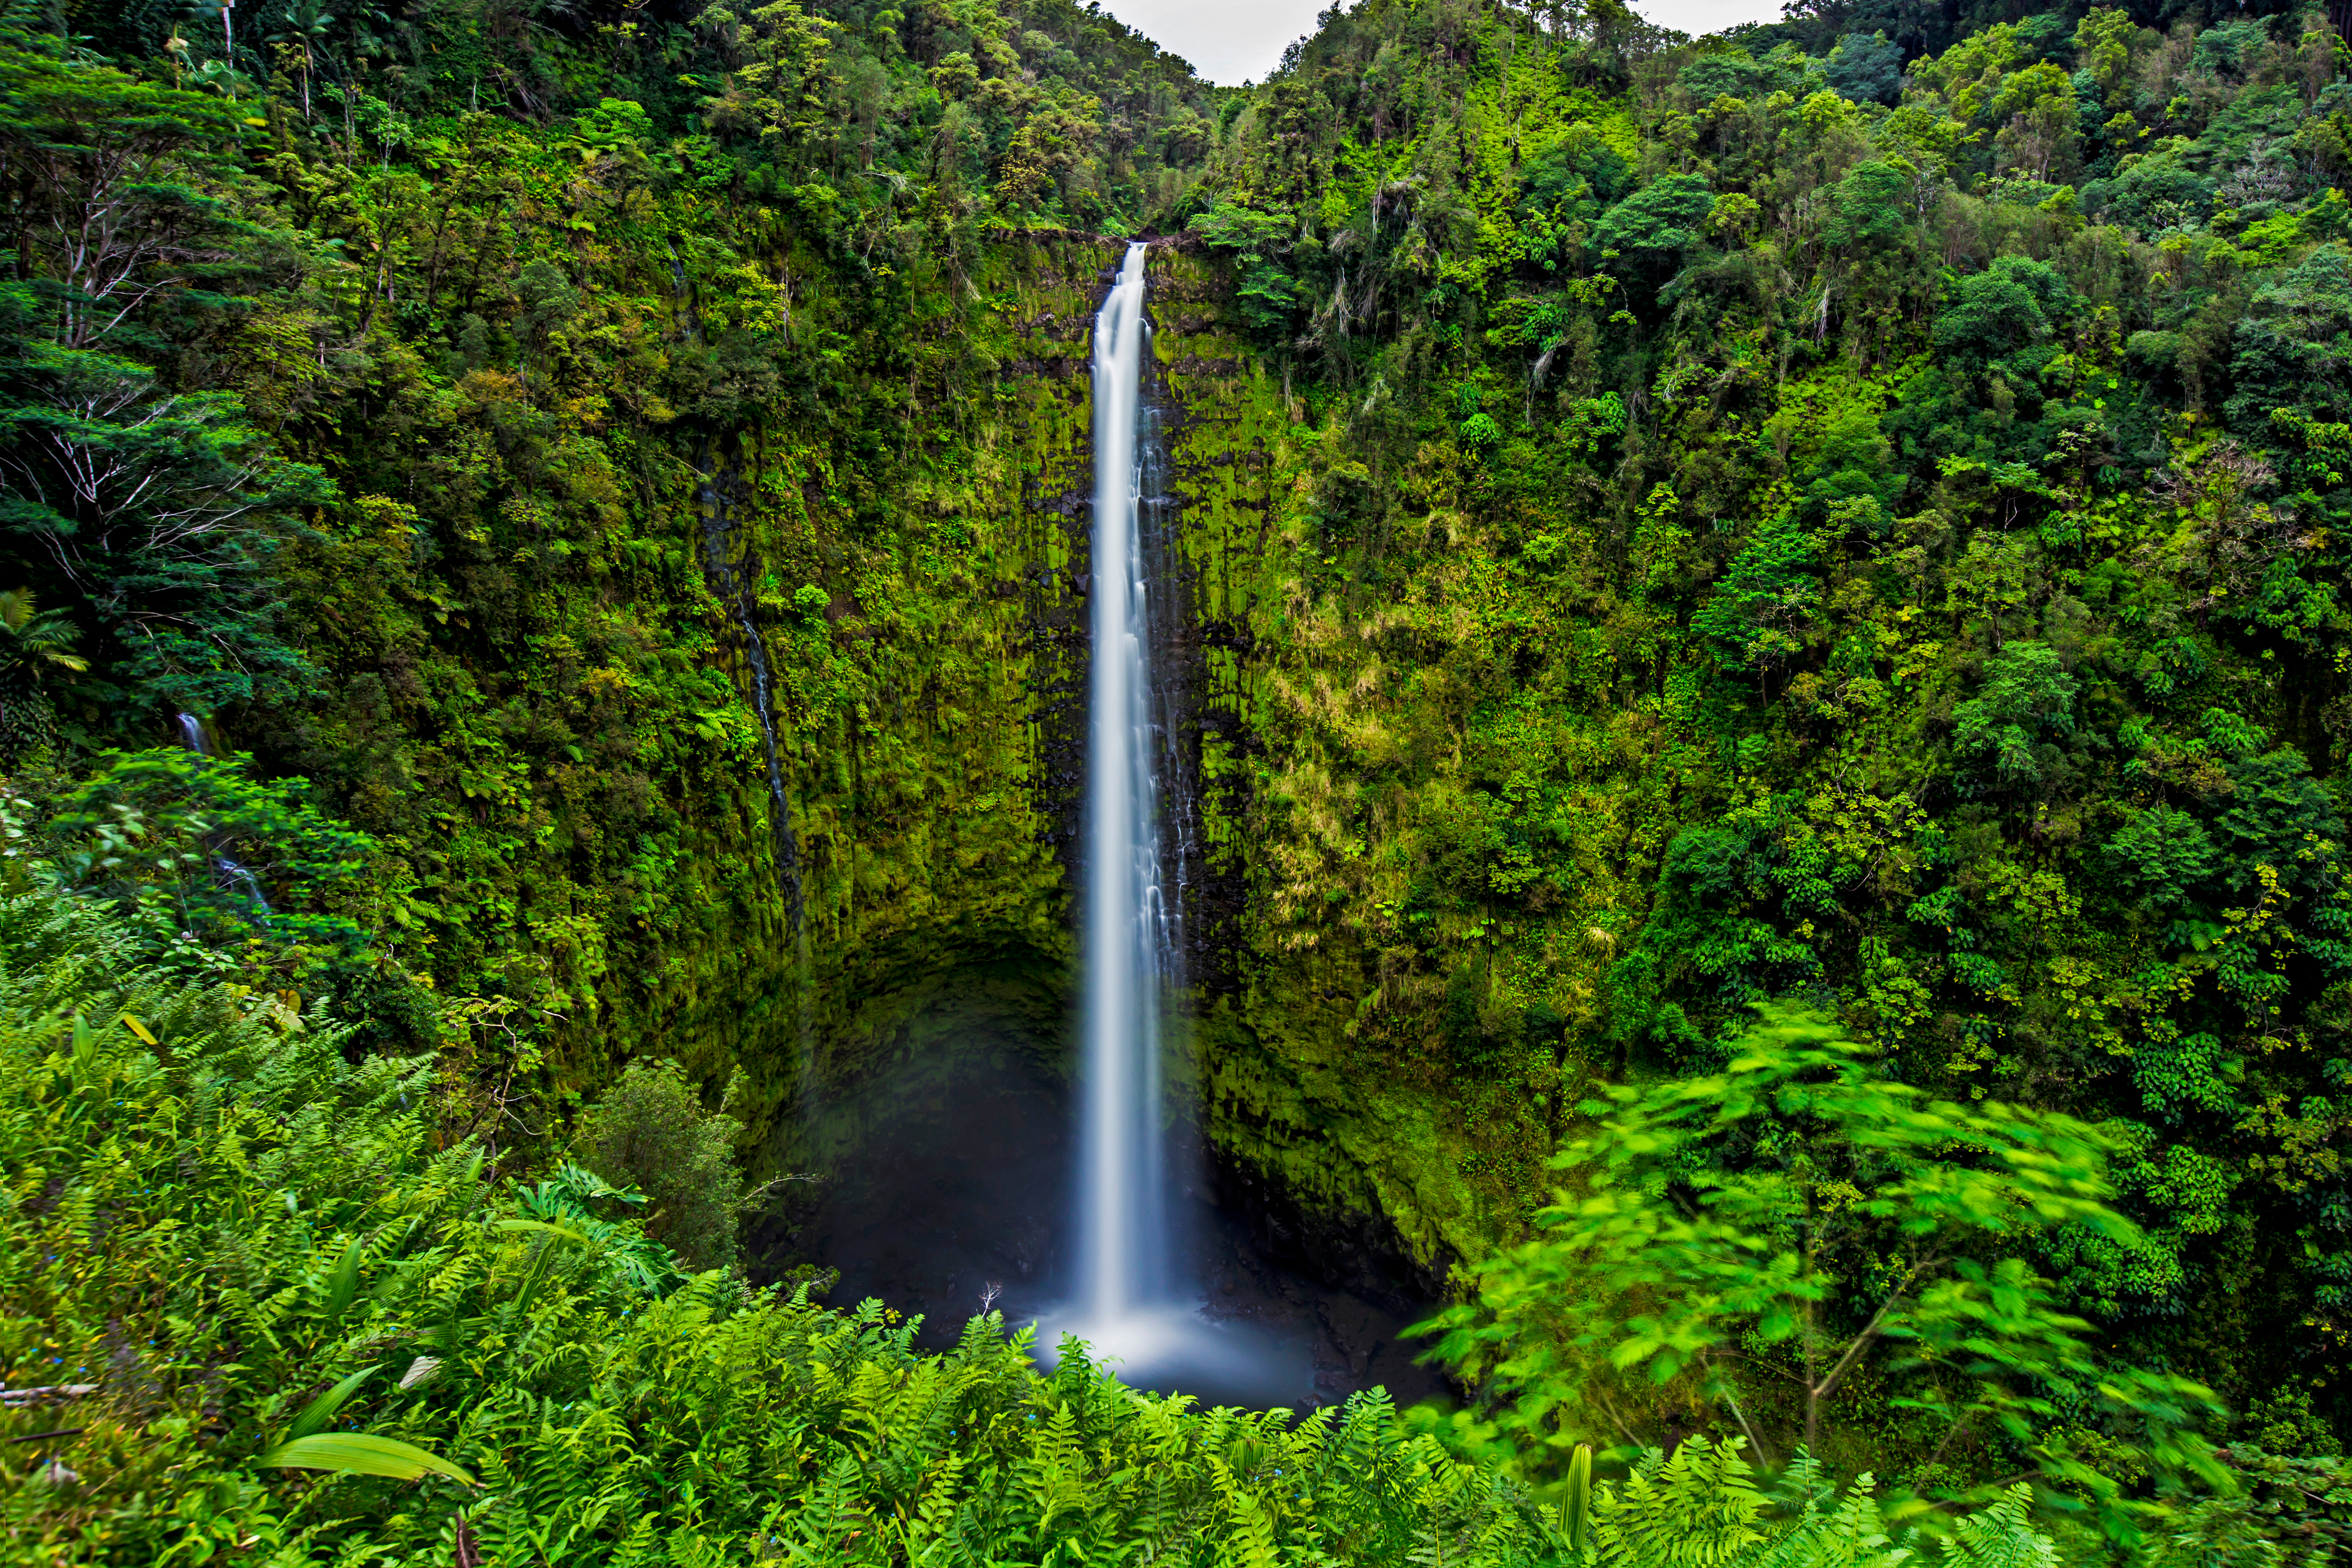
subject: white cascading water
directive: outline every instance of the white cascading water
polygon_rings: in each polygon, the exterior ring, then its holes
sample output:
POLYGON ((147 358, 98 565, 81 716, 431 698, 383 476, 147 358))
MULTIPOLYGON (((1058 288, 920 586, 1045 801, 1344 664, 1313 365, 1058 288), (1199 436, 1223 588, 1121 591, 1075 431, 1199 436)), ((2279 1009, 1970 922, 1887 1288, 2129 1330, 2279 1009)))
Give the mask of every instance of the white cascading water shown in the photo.
MULTIPOLYGON (((1145 313, 1147 244, 1130 244, 1095 321, 1092 352, 1093 521, 1089 575, 1078 584, 1090 620, 1086 784, 1079 839, 1080 1053, 1070 1264, 1034 1281, 1043 1297, 992 1279, 968 1289, 955 1270, 980 1258, 964 1237, 940 1226, 941 1265, 889 1259, 902 1240, 863 1200, 827 1221, 872 1269, 945 1281, 940 1300, 1035 1320, 1032 1353, 1055 1365, 1072 1342, 1124 1382, 1219 1404, 1261 1408, 1318 1402, 1316 1320, 1271 1328, 1262 1318, 1274 1296, 1213 1301, 1203 1283, 1216 1268, 1226 1298, 1243 1275, 1275 1275, 1202 1199, 1206 1162, 1162 1064, 1190 1043, 1179 1032, 1163 1041, 1163 1018, 1180 1032, 1185 978, 1181 933, 1189 876, 1203 864, 1184 761, 1187 624, 1181 615, 1185 579, 1169 462, 1144 378, 1153 333, 1145 313), (1169 668, 1154 670, 1156 645, 1169 668)), ((1031 1278, 1034 1258, 1024 1195, 1003 1207, 1019 1227, 981 1250, 1031 1278)), ((985 1125, 941 1139, 957 1163, 1002 1134, 985 1125)), ((965 1212, 923 1175, 908 1210, 965 1212)), ((1295 1285, 1280 1283, 1283 1300, 1297 1301, 1295 1285)), ((1007 1173, 1025 1168, 1018 1157, 1001 1163, 1007 1173)))
POLYGON ((1169 932, 1160 883, 1150 646, 1139 514, 1143 474, 1139 439, 1142 356, 1150 337, 1143 307, 1146 246, 1134 243, 1097 317, 1093 346, 1094 530, 1090 591, 1092 632, 1082 951, 1083 1086, 1079 1195, 1079 1312, 1097 1338, 1120 1339, 1119 1326, 1164 1303, 1171 1291, 1160 1029, 1169 932))
MULTIPOLYGON (((207 843, 214 847, 213 861, 217 871, 233 885, 240 887, 245 890, 256 912, 267 921, 274 913, 262 890, 257 879, 249 869, 219 850, 219 839, 208 836, 207 843)), ((208 757, 213 756, 213 747, 201 719, 184 712, 176 715, 176 725, 183 747, 194 755, 208 757)))
POLYGON ((1050 1327, 1086 1342, 1096 1360, 1116 1363, 1122 1378, 1263 1405, 1311 1393, 1311 1370, 1303 1358, 1240 1325, 1210 1321, 1196 1281, 1181 1278, 1163 1094, 1161 1018, 1171 987, 1181 983, 1174 916, 1160 858, 1160 759, 1174 763, 1154 685, 1145 517, 1159 470, 1149 443, 1150 411, 1142 400, 1142 369, 1151 333, 1143 311, 1147 246, 1133 243, 1097 319, 1092 363, 1095 473, 1087 781, 1083 834, 1082 1043, 1076 1296, 1050 1327))

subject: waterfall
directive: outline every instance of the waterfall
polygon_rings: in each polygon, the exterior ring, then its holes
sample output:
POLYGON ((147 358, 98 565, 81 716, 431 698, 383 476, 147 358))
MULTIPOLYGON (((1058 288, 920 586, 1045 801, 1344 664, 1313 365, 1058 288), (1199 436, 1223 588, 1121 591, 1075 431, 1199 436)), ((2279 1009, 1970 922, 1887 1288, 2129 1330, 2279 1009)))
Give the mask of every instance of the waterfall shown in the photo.
POLYGON ((1078 1252, 1080 1311, 1098 1330, 1166 1300, 1172 1289, 1159 1018, 1174 952, 1160 879, 1150 603, 1139 521, 1143 486, 1141 367, 1150 334, 1143 310, 1146 246, 1133 243, 1095 325, 1092 370, 1095 479, 1090 583, 1091 658, 1082 912, 1082 1067, 1078 1252))
MULTIPOLYGON (((243 889, 256 912, 267 922, 274 914, 254 872, 224 852, 226 840, 221 836, 207 834, 205 838, 215 869, 228 885, 243 889)), ((184 712, 175 715, 177 731, 184 749, 198 756, 211 758, 215 751, 201 718, 184 712)))
MULTIPOLYGON (((700 479, 696 494, 704 543, 705 579, 714 597, 726 607, 742 634, 751 677, 753 709, 761 732, 776 867, 805 976, 807 954, 799 851, 778 746, 772 690, 772 678, 765 647, 751 609, 751 595, 744 582, 758 577, 758 559, 747 548, 740 571, 731 557, 734 542, 731 497, 738 488, 737 479, 713 453, 711 441, 703 439, 695 462, 700 479)), ((683 337, 701 342, 702 330, 681 260, 672 246, 670 255, 674 289, 674 319, 683 337)))
POLYGON ((1092 361, 1094 488, 1090 574, 1080 584, 1089 600, 1091 647, 1080 897, 1081 1047, 1074 1290, 1045 1317, 1040 1356, 1058 1361, 1058 1335, 1073 1336, 1129 1381, 1257 1405, 1315 1398, 1311 1344, 1278 1340, 1213 1310, 1181 1244, 1193 1239, 1176 1200, 1190 1144, 1171 1142, 1162 1065, 1162 1012, 1181 987, 1181 885, 1198 847, 1184 831, 1189 812, 1181 795, 1171 800, 1171 854, 1162 858, 1162 785, 1181 788, 1175 708, 1154 667, 1154 647, 1171 642, 1166 591, 1175 577, 1155 412, 1143 396, 1143 365, 1152 335, 1144 312, 1146 245, 1132 243, 1095 323, 1092 361))
POLYGON ((771 807, 771 824, 776 870, 786 898, 787 912, 796 939, 804 940, 804 915, 797 840, 776 735, 771 667, 743 579, 757 573, 757 560, 747 549, 740 571, 731 557, 734 540, 731 499, 734 477, 706 457, 706 465, 696 494, 703 531, 705 576, 714 596, 729 610, 743 637, 751 680, 753 710, 760 727, 771 807))

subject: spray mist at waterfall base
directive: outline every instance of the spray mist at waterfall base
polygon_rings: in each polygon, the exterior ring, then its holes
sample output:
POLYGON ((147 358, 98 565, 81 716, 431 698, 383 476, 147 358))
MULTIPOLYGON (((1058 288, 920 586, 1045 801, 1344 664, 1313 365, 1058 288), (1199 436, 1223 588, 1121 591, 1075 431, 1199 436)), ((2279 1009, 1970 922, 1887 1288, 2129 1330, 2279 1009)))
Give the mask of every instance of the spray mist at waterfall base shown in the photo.
POLYGON ((791 1187, 793 1208, 775 1215, 751 1237, 754 1278, 772 1278, 793 1261, 840 1269, 843 1278, 824 1300, 844 1310, 870 1297, 923 1321, 919 1343, 950 1348, 968 1320, 992 1307, 1013 1331, 1034 1323, 1040 1360, 1049 1363, 1066 1330, 1132 1386, 1192 1394, 1205 1405, 1302 1408, 1339 1403, 1355 1391, 1383 1385, 1401 1405, 1451 1395, 1444 1377, 1414 1361, 1427 1344, 1399 1336, 1436 1305, 1420 1280, 1290 1234, 1285 1217, 1245 1219, 1234 1173, 1187 1158, 1173 1189, 1181 1276, 1198 1282, 1192 1295, 1139 1315, 1139 1332, 1087 1325, 1070 1305, 1082 1289, 1074 1255, 1070 1184, 1074 1156, 1073 1087, 1051 1065, 1048 1037, 1020 1022, 950 1005, 929 1050, 827 1100, 817 1115, 829 1152, 794 1160, 793 1169, 822 1168, 825 1180, 791 1187))
POLYGON ((1311 1346, 1245 1320, 1217 1320, 1207 1317, 1205 1309, 1171 1302, 1157 1306, 1139 1305, 1108 1321, 1090 1321, 1082 1311, 1066 1316, 1050 1314, 1039 1320, 1038 1359, 1048 1369, 1057 1364, 1065 1337, 1085 1342, 1091 1361, 1108 1368, 1130 1386, 1193 1395, 1204 1407, 1225 1404, 1288 1408, 1316 1404, 1311 1346))

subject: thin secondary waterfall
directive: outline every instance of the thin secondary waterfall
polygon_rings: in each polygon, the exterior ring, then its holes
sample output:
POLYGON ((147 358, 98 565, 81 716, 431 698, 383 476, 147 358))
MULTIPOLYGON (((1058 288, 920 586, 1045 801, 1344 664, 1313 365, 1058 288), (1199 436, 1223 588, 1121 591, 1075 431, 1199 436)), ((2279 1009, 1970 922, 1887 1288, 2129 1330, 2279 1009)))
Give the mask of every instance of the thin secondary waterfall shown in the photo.
POLYGON ((1143 310, 1146 246, 1132 244, 1096 323, 1093 352, 1094 524, 1090 587, 1092 636, 1082 945, 1083 1095, 1081 1110, 1078 1259, 1081 1314, 1099 1330, 1165 1300, 1171 1289, 1160 1020, 1172 944, 1160 877, 1150 604, 1140 524, 1143 478, 1141 373, 1150 331, 1143 310))
MULTIPOLYGON (((243 889, 255 910, 266 922, 274 913, 254 873, 225 852, 226 840, 219 835, 206 835, 205 839, 216 872, 230 885, 243 889)), ((215 752, 201 718, 184 712, 176 714, 176 728, 184 749, 200 757, 212 758, 215 752)))

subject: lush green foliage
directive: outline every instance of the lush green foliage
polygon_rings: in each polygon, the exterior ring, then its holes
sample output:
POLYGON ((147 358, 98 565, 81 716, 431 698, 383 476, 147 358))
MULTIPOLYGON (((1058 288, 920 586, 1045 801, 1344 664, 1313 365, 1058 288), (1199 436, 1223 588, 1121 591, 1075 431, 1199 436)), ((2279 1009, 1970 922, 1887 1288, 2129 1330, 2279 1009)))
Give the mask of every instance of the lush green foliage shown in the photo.
MULTIPOLYGON (((1791 1475, 1779 1518, 1731 1447, 1694 1447, 1567 1511, 1538 1505, 1495 1467, 1454 1459, 1375 1394, 1294 1425, 1287 1412, 1192 1411, 1188 1401, 1132 1394, 1073 1352, 1043 1375, 995 1315, 973 1320, 953 1352, 923 1356, 878 1302, 837 1314, 714 1272, 646 1271, 667 1252, 628 1224, 584 1224, 581 1205, 613 1194, 577 1171, 531 1190, 498 1176, 478 1143, 443 1142, 430 1120, 430 1064, 382 1056, 347 1062, 341 1026, 223 983, 192 984, 143 965, 134 940, 90 905, 44 894, 0 902, 0 1363, 10 1388, 44 1390, 0 1417, 5 1537, 14 1559, 173 1564, 226 1553, 269 1563, 1044 1563, 1128 1559, 1239 1565, 1297 1562, 1528 1563, 1572 1560, 1575 1531, 1603 1563, 1842 1562, 1887 1544, 1865 1483, 1840 1497, 1810 1468, 1791 1475)), ((1957 1539, 2047 1562, 2049 1550, 2011 1504, 1969 1523, 1957 1539)))
POLYGON ((1499 1429, 1549 1445, 1611 1426, 1632 1439, 1643 1407, 1679 1381, 1700 1401, 1723 1403, 1761 1453, 1789 1431, 1811 1450, 1850 1376, 1876 1373, 1893 1407, 1923 1416, 1934 1443, 1922 1474, 2038 1468, 2060 1506, 2095 1501, 2114 1534, 2137 1537, 2128 1479, 2221 1479, 2195 1429, 2218 1403, 2189 1378, 2110 1362, 2085 1321, 2064 1312, 2037 1266, 2059 1248, 2129 1257, 2147 1241, 2111 1206, 2101 1134, 2071 1118, 1989 1102, 1947 1103, 1885 1079, 1822 1020, 1780 1016, 1742 1034, 1722 1072, 1612 1089, 1598 1130, 1565 1147, 1553 1163, 1587 1189, 1537 1215, 1538 1236, 1482 1270, 1476 1300, 1445 1313, 1440 1352, 1503 1398, 1499 1429), (1859 1279, 1878 1295, 1859 1325, 1843 1319, 1838 1303, 1859 1279), (1895 1342, 1892 1364, 1874 1364, 1881 1340, 1895 1342), (1989 1444, 1998 1463, 1968 1461, 1989 1444))
MULTIPOLYGON (((64 8, 112 61, 16 20, 0 41, 2 517, 16 542, 0 690, 10 836, 126 911, 155 961, 348 1005, 357 1052, 439 1049, 434 1103, 502 1160, 563 1143, 568 1113, 648 1040, 705 1089, 745 1068, 749 1125, 893 1026, 858 1011, 967 962, 1054 967, 1066 949, 1050 700, 1068 689, 1070 371, 1108 235, 1182 230, 1188 254, 1159 253, 1165 374, 1213 416, 1181 423, 1207 719, 1196 736, 1211 868, 1234 891, 1202 1073, 1211 1133, 1260 1150, 1315 1195, 1385 1209, 1428 1260, 1511 1242, 1547 1209, 1546 1162, 1611 1081, 1717 1080, 1749 1003, 1796 990, 1837 1013, 1943 1125, 2093 1126, 2123 1219, 1952 1254, 2067 1324, 2044 1373, 1990 1380, 2039 1442, 2147 1444, 2065 1405, 2077 1341, 2111 1366, 2210 1384, 2242 1438, 2312 1463, 2340 1442, 2352 1254, 2352 945, 2339 780, 2352 741, 2344 527, 2352 495, 2352 89, 2325 18, 2256 5, 2217 25, 2144 7, 2024 16, 1856 3, 1692 46, 1620 7, 1378 0, 1330 14, 1262 89, 1216 93, 1108 18, 1060 3, 656 8, 455 0, 343 14, 274 0, 234 17, 231 47, 149 5, 64 8), (255 766, 155 756, 182 708, 216 721, 255 766), (1256 362, 1207 372, 1233 328, 1256 362)), ((1771 1354, 1861 1343, 1822 1450, 1935 1491, 1953 1424, 1872 1319, 1889 1296, 1877 1256, 1812 1254, 1763 1233, 1738 1265, 1799 1258, 1805 1313, 1723 1310, 1698 1340, 1754 1323, 1771 1354)), ((1930 1192, 1941 1157, 1791 1181, 1778 1146, 1725 1133, 1686 1145, 1688 1189, 1769 1206, 1828 1180, 1930 1192)), ((1626 1405, 1635 1436, 1737 1431, 1750 1392, 1678 1377, 1626 1405)), ((551 1175, 539 1258, 619 1257, 620 1200, 551 1175)))
POLYGON ((609 1180, 638 1190, 652 1205, 646 1215, 646 1235, 676 1252, 696 1270, 719 1267, 733 1261, 738 1220, 742 1209, 734 1151, 742 1125, 723 1111, 709 1112, 674 1061, 632 1062, 583 1121, 582 1138, 585 1160, 609 1180))
MULTIPOLYGON (((1845 10, 1685 47, 1590 12, 1371 3, 1331 18, 1259 95, 1215 163, 1216 216, 1193 230, 1288 314, 1260 328, 1294 388, 1280 479, 1292 491, 1263 727, 1255 947, 1356 976, 1346 1048, 1438 1095, 1475 1200, 1417 1176, 1414 1194, 1466 1253, 1545 1212, 1544 1159, 1583 1130, 1570 1108, 1626 1074, 1712 1081, 1748 1004, 1796 990, 1836 1008, 1902 1081, 1938 1100, 2057 1111, 2100 1129, 2134 1241, 2062 1240, 2029 1257, 2057 1308, 2125 1338, 2126 1363, 2202 1375, 2236 1405, 2307 1397, 2342 1422, 2338 1356, 2352 1243, 2345 1170, 2347 954, 2339 778, 2347 752, 2340 504, 2346 104, 2336 40, 2317 15, 2249 16, 2209 29, 2128 8, 1971 21, 1891 80, 1878 43, 1845 10)), ((1941 1464, 1937 1422, 1892 1401, 1897 1350, 1881 1345, 1843 1419, 1885 1470, 1941 1464)), ((1860 1255, 1830 1269, 1827 1341, 1862 1334, 1885 1293, 1860 1255)), ((1772 1156, 1733 1139, 1704 1150, 1727 1182, 1772 1171, 1772 1156)), ((1654 1440, 1687 1395, 1658 1391, 1627 1422, 1654 1440)), ((1253 999, 1265 1014, 1301 1005, 1285 976, 1253 999)))

